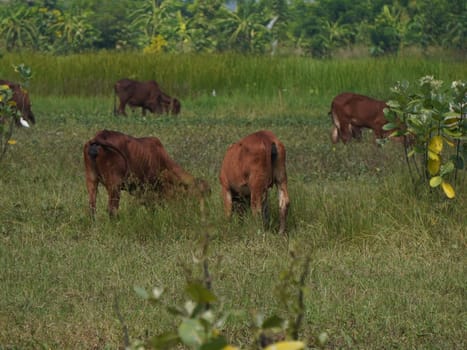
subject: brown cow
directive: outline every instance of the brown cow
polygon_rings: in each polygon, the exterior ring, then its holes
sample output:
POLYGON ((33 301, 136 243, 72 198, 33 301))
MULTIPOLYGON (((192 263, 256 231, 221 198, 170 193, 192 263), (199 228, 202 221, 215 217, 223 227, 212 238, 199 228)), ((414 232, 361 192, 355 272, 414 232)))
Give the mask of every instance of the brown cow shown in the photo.
MULTIPOLYGON (((7 85, 11 89, 13 93, 12 98, 16 105, 16 109, 20 112, 22 116, 25 120, 35 124, 35 117, 31 109, 31 104, 28 92, 24 89, 19 84, 5 80, 0 80, 0 85, 7 85)), ((20 125, 19 122, 18 120, 18 125, 20 125)))
POLYGON ((96 195, 99 182, 104 185, 108 193, 108 210, 111 217, 116 215, 118 210, 121 190, 127 190, 133 194, 141 194, 148 190, 153 192, 164 198, 180 191, 199 196, 202 204, 205 196, 210 193, 210 188, 206 181, 195 178, 180 167, 167 153, 159 139, 151 137, 136 138, 116 131, 102 130, 86 143, 83 148, 86 177, 86 184, 89 197, 90 216, 94 217, 96 209, 96 195))
POLYGON ((126 115, 125 108, 128 103, 131 108, 142 107, 142 114, 145 115, 147 110, 153 113, 159 114, 166 113, 179 114, 181 107, 179 100, 171 97, 163 92, 154 80, 144 82, 128 79, 122 79, 117 81, 114 87, 115 96, 114 103, 117 97, 119 98, 119 106, 117 110, 115 105, 114 110, 115 114, 121 114, 126 115))
POLYGON ((383 110, 387 107, 386 102, 365 96, 353 93, 342 93, 335 97, 332 102, 330 114, 333 122, 333 128, 331 132, 331 139, 334 144, 341 139, 343 143, 349 142, 352 138, 361 139, 362 129, 367 128, 372 129, 376 138, 383 138, 388 136, 392 132, 383 130, 383 126, 387 123, 383 110))
POLYGON ((280 233, 284 233, 286 228, 286 221, 289 204, 289 199, 287 187, 286 160, 286 150, 281 141, 271 131, 263 130, 247 136, 229 147, 226 152, 222 165, 219 178, 221 183, 225 214, 230 218, 233 210, 242 210, 245 203, 250 203, 252 212, 255 216, 261 213, 265 227, 269 224, 268 191, 273 185, 277 186, 279 194, 280 233))

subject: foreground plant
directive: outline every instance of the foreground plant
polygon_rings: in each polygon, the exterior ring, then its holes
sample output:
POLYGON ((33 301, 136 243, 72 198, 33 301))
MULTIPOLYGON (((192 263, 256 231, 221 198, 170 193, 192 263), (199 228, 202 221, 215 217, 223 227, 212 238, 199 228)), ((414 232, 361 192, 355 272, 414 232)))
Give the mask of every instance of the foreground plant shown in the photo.
POLYGON ((392 96, 387 103, 389 108, 385 109, 385 116, 389 122, 384 126, 385 130, 399 129, 390 136, 403 137, 407 162, 412 179, 427 183, 433 188, 440 187, 447 198, 453 199, 456 194, 454 187, 458 177, 458 171, 464 169, 467 156, 467 138, 466 134, 467 126, 467 83, 463 81, 454 81, 448 88, 439 80, 431 76, 425 76, 418 81, 418 85, 411 87, 407 81, 398 82, 391 90, 392 96), (413 173, 409 159, 413 159, 416 174, 413 173))
MULTIPOLYGON (((1 162, 9 146, 17 143, 12 138, 15 125, 25 123, 21 116, 21 112, 16 107, 16 103, 13 99, 13 95, 14 93, 10 86, 5 84, 6 85, 0 85, 0 161, 1 162)), ((21 85, 24 86, 28 86, 28 83, 32 76, 31 69, 23 64, 14 66, 14 70, 20 75, 21 85)))
MULTIPOLYGON (((202 267, 202 279, 189 277, 184 292, 188 297, 182 306, 163 305, 163 289, 156 287, 151 292, 139 287, 134 288, 137 294, 152 304, 165 306, 169 313, 180 319, 177 329, 157 335, 145 341, 136 340, 130 344, 126 330, 125 332, 126 349, 170 349, 182 345, 195 350, 240 350, 240 348, 229 343, 222 333, 224 325, 231 312, 222 311, 222 307, 214 307, 219 305, 219 300, 212 290, 212 282, 207 263, 207 255, 208 237, 206 236, 202 243, 201 256, 194 258, 194 265, 202 267)), ((306 348, 305 342, 299 340, 299 329, 303 321, 305 280, 309 273, 310 258, 306 258, 298 280, 296 276, 298 259, 292 256, 293 260, 290 268, 281 275, 281 281, 279 297, 289 311, 293 311, 297 315, 288 320, 275 315, 266 318, 261 314, 256 314, 254 318, 254 338, 251 342, 251 349, 279 350, 301 350, 306 348), (294 296, 293 290, 299 291, 297 300, 292 300, 294 296)), ((318 337, 318 344, 324 345, 323 334, 318 337)), ((192 275, 192 265, 185 269, 192 275)))

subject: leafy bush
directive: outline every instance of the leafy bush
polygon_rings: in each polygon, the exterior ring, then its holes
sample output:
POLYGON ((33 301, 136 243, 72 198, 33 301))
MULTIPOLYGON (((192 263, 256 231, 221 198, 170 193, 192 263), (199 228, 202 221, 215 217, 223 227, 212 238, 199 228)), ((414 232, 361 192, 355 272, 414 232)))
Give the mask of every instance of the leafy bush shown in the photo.
MULTIPOLYGON (((457 179, 458 170, 464 169, 465 160, 467 156, 467 139, 466 135, 467 125, 467 81, 453 81, 449 87, 445 87, 442 81, 436 79, 432 76, 423 76, 413 90, 407 81, 398 82, 391 90, 392 96, 388 104, 390 108, 385 110, 385 115, 389 122, 384 127, 385 131, 400 127, 392 136, 404 137, 405 141, 406 159, 413 158, 419 180, 429 180, 429 185, 434 188, 440 186, 448 198, 454 198, 456 193, 450 181, 457 179), (419 163, 414 159, 417 154, 419 163)), ((410 163, 407 162, 410 171, 410 163)))

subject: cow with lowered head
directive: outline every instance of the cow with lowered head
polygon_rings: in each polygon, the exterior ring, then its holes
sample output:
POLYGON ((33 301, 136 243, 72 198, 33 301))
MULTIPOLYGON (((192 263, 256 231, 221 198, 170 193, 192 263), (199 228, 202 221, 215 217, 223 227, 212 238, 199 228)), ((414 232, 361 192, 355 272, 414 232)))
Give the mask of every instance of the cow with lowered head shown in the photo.
POLYGON ((108 194, 108 212, 111 217, 116 215, 118 211, 121 191, 126 190, 133 194, 141 194, 147 191, 154 191, 161 199, 180 192, 199 196, 202 205, 204 201, 204 197, 210 193, 210 188, 206 181, 195 178, 187 172, 169 156, 159 139, 154 137, 136 138, 116 131, 102 130, 86 143, 83 148, 87 189, 89 197, 89 206, 92 218, 96 211, 96 196, 99 183, 103 184, 108 194))
POLYGON ((383 126, 388 122, 384 115, 384 110, 387 106, 385 102, 380 100, 374 99, 370 97, 358 94, 345 92, 338 95, 332 101, 330 114, 332 119, 333 127, 331 133, 331 138, 333 143, 337 143, 340 139, 344 143, 349 142, 352 138, 361 139, 362 135, 362 129, 367 128, 372 129, 376 138, 383 138, 388 136, 392 132, 383 130, 383 126))
MULTIPOLYGON (((16 108, 20 113, 22 117, 26 122, 30 122, 31 124, 35 124, 35 117, 31 109, 31 104, 28 92, 24 89, 19 84, 5 80, 0 80, 0 85, 7 85, 11 89, 13 94, 12 99, 15 103, 16 108)), ((22 121, 21 124, 25 124, 27 126, 28 124, 22 121)))
POLYGON ((245 204, 249 204, 254 216, 262 215, 264 226, 269 225, 268 189, 274 185, 278 187, 279 203, 280 233, 284 233, 286 229, 286 222, 289 205, 289 198, 287 186, 286 161, 286 151, 282 142, 271 131, 263 130, 247 136, 230 146, 227 150, 222 164, 219 178, 221 185, 225 213, 229 218, 234 210, 243 211, 245 204))
POLYGON ((119 101, 118 109, 114 106, 115 113, 126 115, 125 108, 127 104, 133 109, 137 107, 142 107, 142 114, 145 115, 147 110, 152 113, 159 114, 166 113, 179 114, 181 109, 181 105, 179 100, 168 95, 161 90, 157 82, 153 80, 144 82, 142 82, 130 79, 121 79, 115 83, 114 90, 116 96, 114 100, 118 97, 119 101))

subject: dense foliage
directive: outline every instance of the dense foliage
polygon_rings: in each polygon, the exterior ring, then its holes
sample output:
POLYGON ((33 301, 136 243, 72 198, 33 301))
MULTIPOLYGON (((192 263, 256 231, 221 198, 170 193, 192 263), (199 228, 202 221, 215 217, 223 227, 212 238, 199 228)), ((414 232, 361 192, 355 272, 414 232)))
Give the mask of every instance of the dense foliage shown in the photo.
POLYGON ((25 49, 59 54, 101 49, 143 49, 148 52, 220 52, 233 50, 248 53, 296 52, 317 57, 329 57, 339 48, 353 46, 368 47, 373 55, 395 53, 405 46, 440 46, 465 51, 467 34, 467 4, 461 0, 435 0, 431 1, 401 0, 358 1, 346 0, 291 0, 240 0, 236 1, 214 0, 69 0, 13 0, 3 2, 0 6, 0 49, 10 51, 25 49))
POLYGON ((428 179, 431 187, 441 187, 448 198, 455 198, 455 191, 449 181, 456 181, 458 170, 463 170, 467 151, 466 135, 467 123, 466 109, 467 103, 467 85, 465 81, 453 81, 448 87, 441 81, 436 79, 432 76, 425 76, 420 79, 417 87, 413 89, 407 81, 398 82, 392 89, 392 99, 388 102, 389 108, 384 111, 389 123, 385 125, 385 130, 392 130, 400 123, 404 126, 392 134, 405 137, 405 148, 407 159, 417 154, 421 155, 419 166, 414 156, 414 166, 419 180, 428 179), (450 152, 449 147, 456 150, 450 152))

